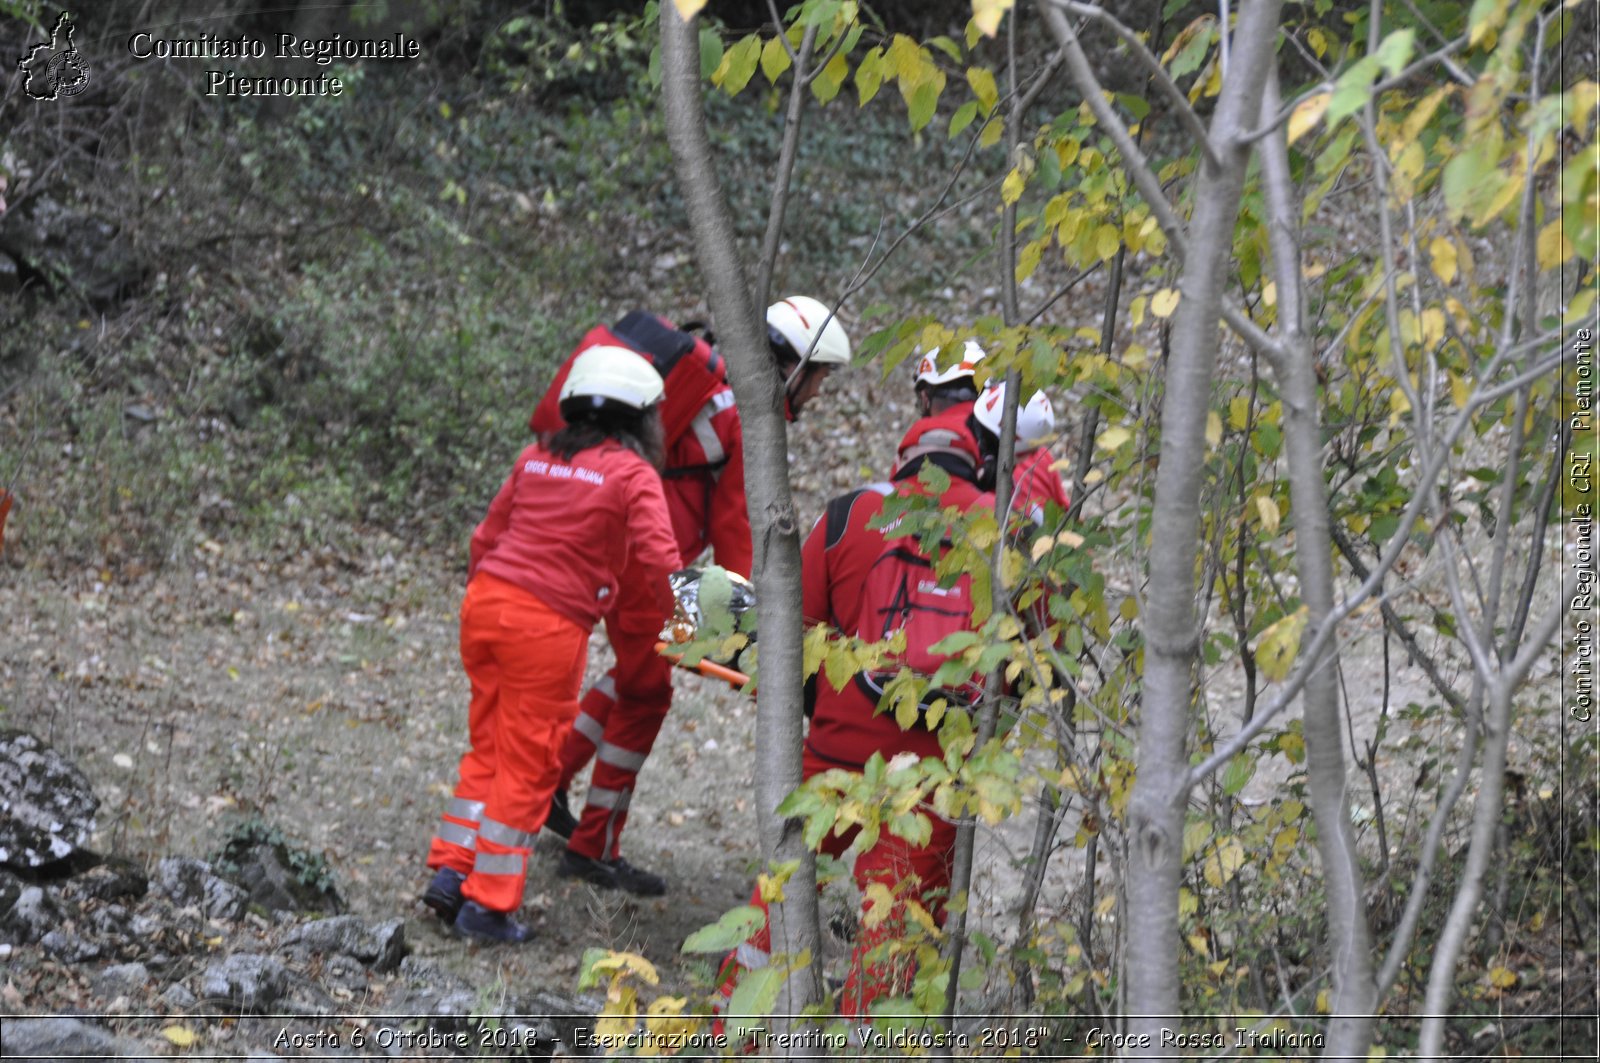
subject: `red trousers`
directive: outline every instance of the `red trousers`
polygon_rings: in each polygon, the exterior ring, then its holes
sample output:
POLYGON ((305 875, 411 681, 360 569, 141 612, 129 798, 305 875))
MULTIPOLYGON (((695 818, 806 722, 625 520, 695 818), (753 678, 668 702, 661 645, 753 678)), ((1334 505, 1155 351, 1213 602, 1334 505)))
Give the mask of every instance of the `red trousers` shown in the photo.
POLYGON ((560 775, 559 753, 575 718, 590 632, 552 609, 531 592, 482 573, 471 580, 461 609, 460 650, 472 691, 468 719, 470 748, 460 761, 458 783, 433 840, 427 862, 430 868, 448 867, 466 874, 462 895, 493 911, 513 912, 521 905, 531 844, 548 811, 550 799, 560 775))
MULTIPOLYGON (((904 932, 907 898, 915 898, 943 927, 952 869, 956 827, 924 807, 933 827, 928 845, 918 847, 884 830, 875 845, 857 856, 853 878, 864 896, 872 883, 884 884, 893 898, 893 907, 882 920, 869 927, 868 914, 876 918, 873 900, 863 898, 862 918, 842 996, 840 1013, 850 1018, 865 1017, 874 999, 908 993, 916 970, 910 956, 869 960, 871 952, 904 932)), ((730 995, 742 969, 766 966, 771 952, 771 925, 764 925, 724 961, 720 977, 723 994, 730 995)), ((830 833, 821 844, 820 851, 842 858, 858 832, 853 829, 838 837, 830 833)), ((803 778, 842 766, 816 756, 808 747, 803 754, 803 778)), ((749 903, 766 911, 757 886, 749 903)))
POLYGON ((565 791, 592 756, 596 761, 583 811, 568 846, 572 852, 595 859, 614 859, 619 853, 619 841, 640 772, 660 731, 671 704, 671 663, 656 651, 660 623, 642 626, 638 631, 629 630, 628 617, 619 621, 607 620, 607 629, 618 663, 584 695, 579 713, 562 751, 559 789, 565 791))

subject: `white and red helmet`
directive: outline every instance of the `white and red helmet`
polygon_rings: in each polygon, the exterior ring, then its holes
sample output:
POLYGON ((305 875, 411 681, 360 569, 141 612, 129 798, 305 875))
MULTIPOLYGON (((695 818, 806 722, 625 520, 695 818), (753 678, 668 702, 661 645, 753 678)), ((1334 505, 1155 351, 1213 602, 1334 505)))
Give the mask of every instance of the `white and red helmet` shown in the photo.
POLYGON ((799 357, 805 358, 809 352, 808 364, 828 366, 849 365, 852 351, 850 340, 842 325, 825 304, 808 296, 792 296, 773 303, 765 312, 770 336, 781 339, 799 357))
MULTIPOLYGON (((1042 391, 1037 391, 1018 407, 1016 425, 1016 446, 1019 451, 1036 449, 1049 443, 1055 434, 1055 413, 1048 396, 1042 391)), ((997 436, 1000 435, 1006 388, 1004 380, 989 385, 974 405, 974 414, 980 425, 997 436)))
POLYGON ((966 380, 971 385, 977 365, 986 357, 986 351, 974 340, 968 339, 965 343, 961 358, 942 370, 939 366, 940 347, 924 353, 917 364, 916 385, 939 388, 966 380))
POLYGON ((575 399, 590 399, 596 406, 605 401, 612 401, 641 411, 659 403, 664 395, 664 384, 661 376, 650 362, 632 350, 614 345, 598 345, 582 351, 574 361, 560 392, 559 399, 563 404, 575 399))

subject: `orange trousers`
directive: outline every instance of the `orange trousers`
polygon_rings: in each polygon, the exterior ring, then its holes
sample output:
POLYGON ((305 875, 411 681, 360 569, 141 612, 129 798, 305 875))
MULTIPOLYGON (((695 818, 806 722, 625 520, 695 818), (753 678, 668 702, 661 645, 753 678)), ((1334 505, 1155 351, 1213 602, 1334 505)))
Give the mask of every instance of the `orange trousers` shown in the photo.
POLYGON ((482 573, 470 581, 461 610, 460 650, 472 691, 468 719, 470 748, 460 760, 458 782, 433 840, 427 861, 429 868, 449 867, 466 875, 462 896, 494 911, 513 912, 521 905, 532 842, 546 815, 560 772, 560 752, 576 717, 590 631, 558 613, 529 591, 482 573))

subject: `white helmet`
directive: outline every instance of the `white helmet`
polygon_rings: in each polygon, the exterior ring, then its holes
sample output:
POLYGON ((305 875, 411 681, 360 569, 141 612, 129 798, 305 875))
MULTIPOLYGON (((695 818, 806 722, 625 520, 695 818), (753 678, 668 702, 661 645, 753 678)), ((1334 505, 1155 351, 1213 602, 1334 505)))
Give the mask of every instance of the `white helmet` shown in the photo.
POLYGON ((810 352, 808 364, 835 366, 849 365, 852 352, 851 343, 843 327, 825 304, 806 296, 792 296, 770 305, 765 314, 770 333, 774 333, 800 356, 804 357, 810 352))
POLYGON ((967 377, 969 384, 978 364, 986 357, 986 352, 975 340, 967 339, 961 359, 943 370, 939 369, 938 358, 941 348, 934 348, 922 356, 917 365, 916 384, 939 387, 958 382, 967 377))
POLYGON ((587 398, 611 400, 636 409, 646 409, 660 402, 664 394, 663 379, 647 359, 626 348, 613 345, 597 345, 581 352, 574 361, 560 392, 559 401, 563 403, 572 398, 587 398))
MULTIPOLYGON (((1055 414, 1048 396, 1041 390, 1032 395, 1018 408, 1016 426, 1016 445, 1018 450, 1032 450, 1047 444, 1055 433, 1055 414)), ((975 404, 974 414, 979 423, 996 436, 1000 436, 1006 388, 1005 382, 1001 381, 988 386, 975 404)))

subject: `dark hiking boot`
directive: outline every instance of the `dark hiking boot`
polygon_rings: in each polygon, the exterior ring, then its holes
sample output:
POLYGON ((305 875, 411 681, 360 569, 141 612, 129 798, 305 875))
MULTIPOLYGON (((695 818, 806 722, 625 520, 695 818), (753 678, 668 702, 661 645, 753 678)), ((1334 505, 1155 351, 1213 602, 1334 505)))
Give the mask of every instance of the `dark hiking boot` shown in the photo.
POLYGON ((577 878, 605 889, 620 889, 638 896, 651 897, 664 895, 667 891, 667 883, 663 877, 633 866, 620 856, 611 860, 600 860, 583 856, 569 849, 564 852, 557 872, 563 877, 577 878))
POLYGON ((466 901, 462 906, 453 924, 455 934, 468 940, 488 944, 523 944, 534 936, 530 930, 513 920, 509 913, 492 911, 473 901, 466 901))
POLYGON ((543 829, 548 831, 564 839, 570 839, 578 824, 578 820, 571 811, 568 794, 564 791, 558 789, 553 795, 549 811, 543 829))
POLYGON ((424 904, 431 909, 448 925, 454 922, 463 904, 462 885, 465 880, 466 875, 445 866, 437 871, 422 895, 421 899, 424 904))

